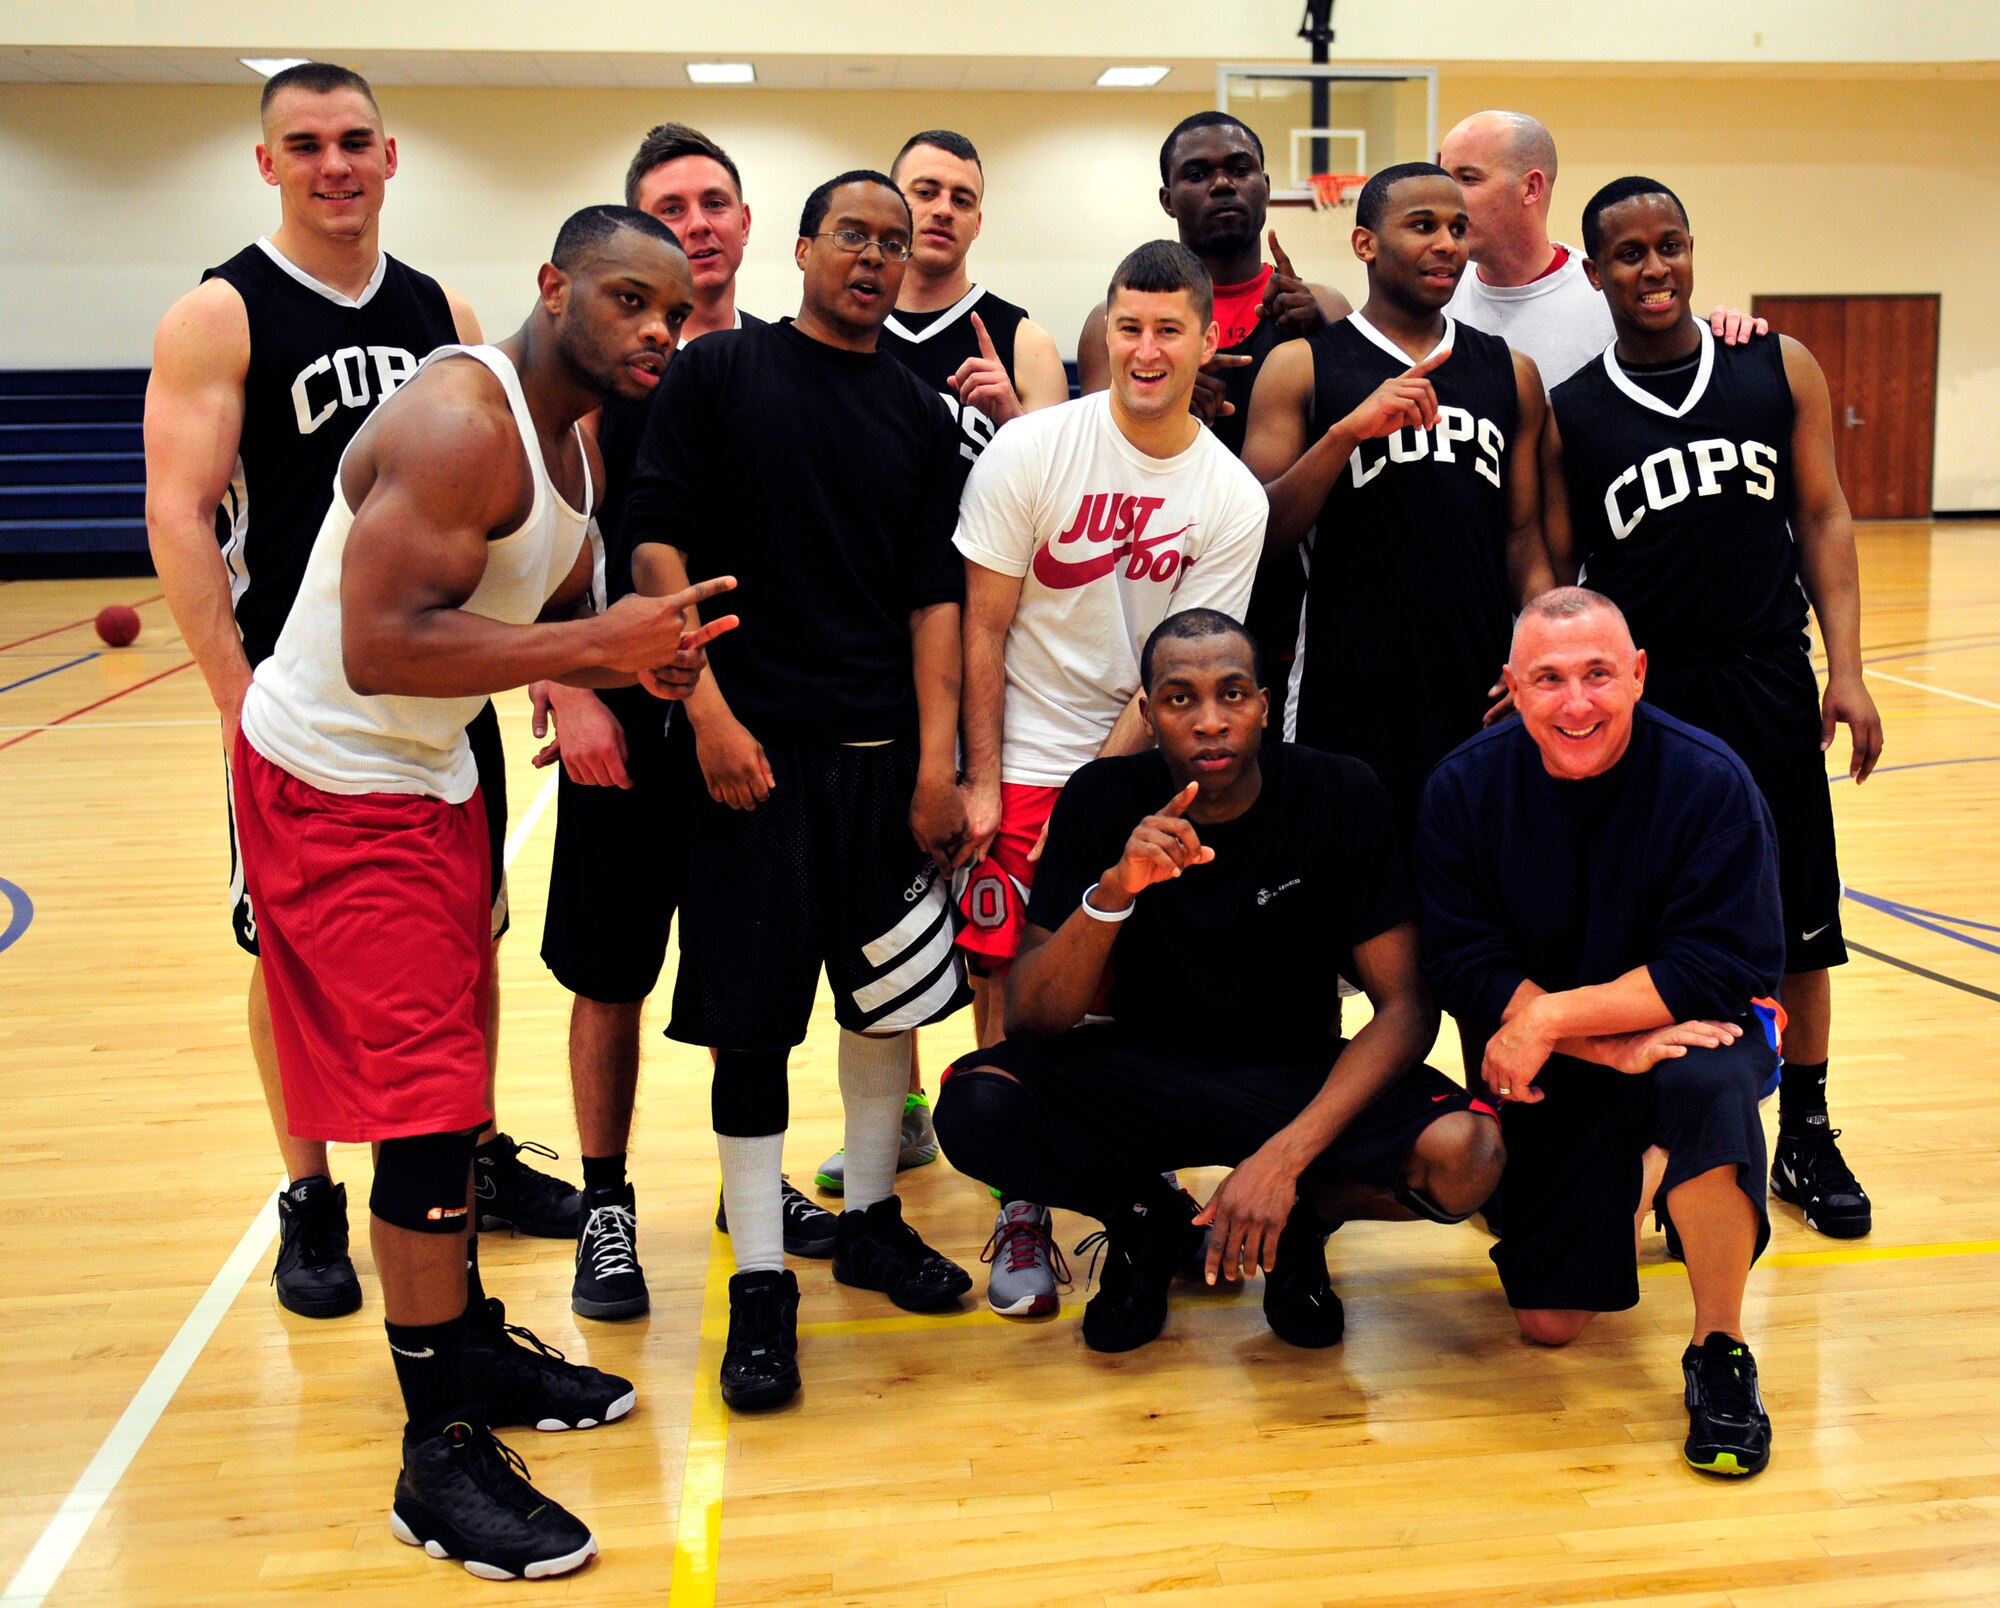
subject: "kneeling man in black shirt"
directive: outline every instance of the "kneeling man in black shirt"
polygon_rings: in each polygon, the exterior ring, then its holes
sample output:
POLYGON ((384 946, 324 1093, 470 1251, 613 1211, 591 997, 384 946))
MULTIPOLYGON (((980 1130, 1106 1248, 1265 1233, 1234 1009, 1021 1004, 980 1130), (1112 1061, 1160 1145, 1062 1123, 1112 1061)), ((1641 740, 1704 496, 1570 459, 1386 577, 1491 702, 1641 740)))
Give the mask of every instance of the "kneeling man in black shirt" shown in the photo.
POLYGON ((1491 1253, 1523 1336, 1546 1345, 1566 1345, 1598 1314, 1638 1303, 1633 1223, 1645 1150, 1656 1143, 1670 1153, 1662 1189, 1683 1246, 1694 1300, 1694 1336, 1684 1355, 1689 1464, 1713 1474, 1754 1475, 1769 1460, 1770 1430, 1741 1318, 1750 1265, 1768 1238, 1758 1095, 1775 1068, 1781 1014, 1771 1000, 1786 959, 1773 832, 1767 807, 1744 765, 1720 740, 1640 704, 1647 665, 1615 603, 1574 586, 1542 593, 1519 618, 1504 679, 1521 715, 1462 744, 1431 773, 1422 796, 1417 844, 1426 972, 1473 1044, 1484 1043, 1483 1080, 1502 1105, 1507 1152, 1505 1233, 1491 1253))
POLYGON ((1417 926, 1387 794, 1363 763, 1263 738, 1269 710, 1255 644, 1241 623, 1210 609, 1169 615, 1141 653, 1142 708, 1158 750, 1094 761, 1074 774, 1055 806, 1007 999, 1006 1041, 962 1058, 947 1074, 933 1120, 953 1165, 1016 1199, 1042 1200, 1103 1222, 1103 1279, 1082 1320, 1085 1341, 1097 1351, 1129 1351, 1154 1339, 1166 1323, 1168 1283, 1210 1230, 1207 1279, 1265 1271, 1264 1312, 1276 1334, 1297 1346, 1329 1346, 1342 1338, 1343 1313, 1326 1274, 1323 1240, 1345 1218, 1461 1220, 1492 1192, 1503 1162, 1494 1109, 1420 1061, 1439 1024, 1419 971, 1417 926), (1234 1168, 1204 1209, 1161 1177, 1163 1170, 1208 1164, 1234 1168), (1337 1036, 1337 981, 1344 973, 1366 989, 1375 1015, 1350 1041, 1337 1036), (1079 1025, 1093 1009, 1109 1011, 1111 1024, 1079 1025))

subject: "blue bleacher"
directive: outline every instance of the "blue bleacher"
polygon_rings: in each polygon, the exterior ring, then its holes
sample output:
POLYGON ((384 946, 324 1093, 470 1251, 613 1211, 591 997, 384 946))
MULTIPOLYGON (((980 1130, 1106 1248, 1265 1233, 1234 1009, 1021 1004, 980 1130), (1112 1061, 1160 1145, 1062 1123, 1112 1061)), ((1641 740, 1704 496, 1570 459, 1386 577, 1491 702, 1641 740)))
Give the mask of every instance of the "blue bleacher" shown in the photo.
POLYGON ((152 573, 143 518, 144 474, 141 428, 147 369, 65 369, 0 371, 0 578, 152 573))

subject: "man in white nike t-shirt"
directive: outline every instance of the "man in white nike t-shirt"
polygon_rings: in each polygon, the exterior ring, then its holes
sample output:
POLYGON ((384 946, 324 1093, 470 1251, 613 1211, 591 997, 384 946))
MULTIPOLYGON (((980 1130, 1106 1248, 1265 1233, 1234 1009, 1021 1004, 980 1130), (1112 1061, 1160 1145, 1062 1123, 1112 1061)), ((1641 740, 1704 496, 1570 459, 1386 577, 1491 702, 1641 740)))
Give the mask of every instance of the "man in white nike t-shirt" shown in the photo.
MULTIPOLYGON (((1005 973, 1019 946, 1038 846, 1056 797, 1072 773, 1095 756, 1138 751, 1152 741, 1137 711, 1139 649, 1155 626, 1170 614, 1201 606, 1242 619, 1262 547, 1268 505, 1258 481, 1187 408, 1197 373, 1217 347, 1212 283, 1200 260, 1178 243, 1155 240, 1129 254, 1111 280, 1106 330, 1111 389, 1010 421, 984 450, 967 483, 955 540, 968 570, 964 614, 963 759, 976 861, 960 901, 969 923, 959 937, 981 982, 974 1012, 982 1048, 1003 1036, 1005 973)), ((991 1305, 1008 1315, 1042 1315, 1056 1308, 1045 1208, 1009 1201, 995 1230, 991 1305)))

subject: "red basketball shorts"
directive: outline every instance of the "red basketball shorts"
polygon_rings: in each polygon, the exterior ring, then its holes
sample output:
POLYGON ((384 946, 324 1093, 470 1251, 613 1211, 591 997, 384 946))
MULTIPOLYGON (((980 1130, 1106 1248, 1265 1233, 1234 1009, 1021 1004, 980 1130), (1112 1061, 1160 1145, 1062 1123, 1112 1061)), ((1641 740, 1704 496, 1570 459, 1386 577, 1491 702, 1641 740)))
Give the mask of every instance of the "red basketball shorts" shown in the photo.
POLYGON ((979 972, 1003 971, 1019 953, 1036 864, 1027 858, 1040 837, 1062 789, 1058 787, 1002 783, 1000 827, 986 858, 966 871, 958 902, 964 922, 956 940, 979 972))
POLYGON ((239 734, 232 768, 237 824, 260 949, 291 1133, 301 1138, 358 1142, 470 1130, 488 1122, 486 1028, 493 984, 488 828, 480 795, 456 806, 421 795, 378 793, 346 795, 323 792, 268 761, 239 734))

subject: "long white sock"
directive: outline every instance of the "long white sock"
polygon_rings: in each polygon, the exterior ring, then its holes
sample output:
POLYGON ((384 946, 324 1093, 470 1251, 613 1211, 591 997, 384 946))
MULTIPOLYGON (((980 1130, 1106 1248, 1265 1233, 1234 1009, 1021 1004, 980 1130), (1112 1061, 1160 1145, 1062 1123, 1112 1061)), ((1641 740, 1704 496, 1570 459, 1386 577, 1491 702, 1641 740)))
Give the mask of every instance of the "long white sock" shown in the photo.
POLYGON ((863 1210, 893 1194, 902 1116, 908 1091, 914 1041, 911 1031, 883 1037, 871 1037, 842 1029, 839 1036, 838 1073, 845 1114, 844 1200, 847 1211, 863 1210))
POLYGON ((721 1164, 723 1201, 737 1272, 783 1271, 781 1179, 783 1131, 771 1135, 752 1137, 715 1135, 721 1164))

